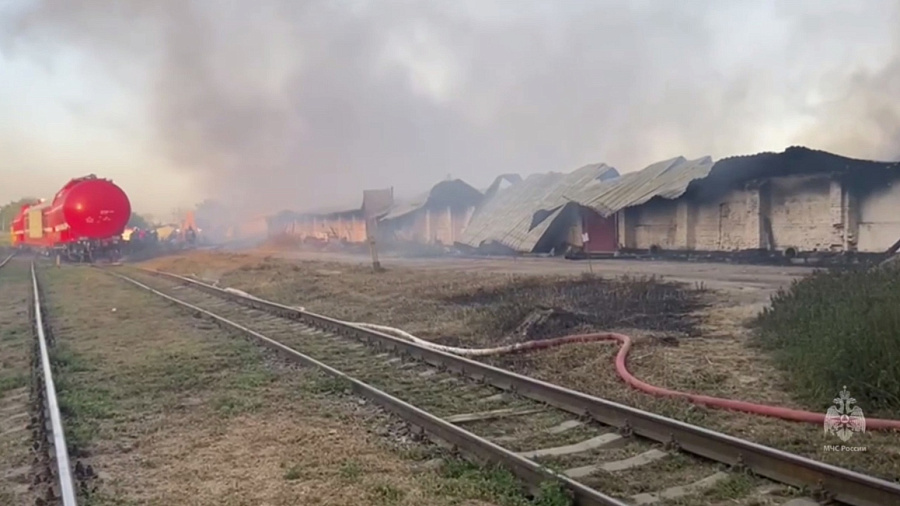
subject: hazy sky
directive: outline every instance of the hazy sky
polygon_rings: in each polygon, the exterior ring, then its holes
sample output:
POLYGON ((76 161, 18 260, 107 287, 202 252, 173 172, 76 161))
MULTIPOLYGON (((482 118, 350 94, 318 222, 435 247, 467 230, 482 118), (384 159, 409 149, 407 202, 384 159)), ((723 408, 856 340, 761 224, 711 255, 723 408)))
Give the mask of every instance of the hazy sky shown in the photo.
POLYGON ((398 193, 419 193, 450 174, 483 188, 499 173, 566 171, 601 160, 627 172, 675 155, 725 157, 802 144, 851 156, 890 159, 900 156, 900 0, 643 0, 417 0, 0 0, 0 203, 28 194, 48 197, 70 178, 93 172, 114 179, 128 191, 136 210, 160 215, 208 196, 219 196, 254 212, 360 203, 362 189, 394 186, 398 193))

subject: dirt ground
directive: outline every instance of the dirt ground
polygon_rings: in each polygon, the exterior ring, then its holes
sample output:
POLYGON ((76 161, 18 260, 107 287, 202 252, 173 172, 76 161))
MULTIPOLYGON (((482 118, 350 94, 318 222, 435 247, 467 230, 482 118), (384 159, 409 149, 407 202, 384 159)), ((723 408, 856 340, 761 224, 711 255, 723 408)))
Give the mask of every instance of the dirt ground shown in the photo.
MULTIPOLYGON (((453 302, 463 297, 506 290, 508 299, 524 298, 526 303, 540 304, 533 294, 521 292, 520 285, 528 280, 556 287, 582 277, 590 270, 602 277, 653 275, 684 284, 682 291, 655 291, 647 298, 676 296, 698 301, 679 305, 673 311, 687 311, 673 320, 691 323, 673 332, 655 325, 635 325, 633 317, 645 310, 660 311, 665 305, 644 304, 641 298, 619 323, 593 329, 625 332, 637 340, 629 359, 629 369, 638 377, 654 385, 690 392, 822 412, 832 405, 832 398, 822 399, 819 406, 802 405, 788 392, 783 377, 765 354, 749 345, 748 322, 766 305, 772 292, 809 272, 809 268, 616 260, 572 261, 544 258, 512 259, 382 259, 387 272, 374 274, 365 257, 328 253, 257 251, 246 253, 200 253, 154 260, 144 266, 198 276, 260 296, 346 320, 397 326, 420 337, 475 348, 504 341, 482 320, 491 310, 453 302)), ((828 452, 823 445, 842 443, 825 439, 821 427, 698 407, 685 402, 651 397, 625 385, 613 370, 614 344, 598 343, 565 347, 528 355, 514 355, 495 361, 498 365, 602 397, 666 415, 841 466, 895 480, 900 474, 900 437, 871 431, 855 437, 854 445, 867 446, 867 452, 828 452)), ((835 396, 843 385, 834 385, 835 396)), ((652 321, 663 321, 664 314, 652 321)))
POLYGON ((364 401, 342 395, 332 381, 313 370, 286 365, 257 346, 100 271, 82 266, 43 270, 49 317, 57 340, 53 358, 58 363, 57 384, 73 457, 93 466, 101 475, 90 505, 217 505, 372 504, 395 505, 445 504, 518 506, 528 504, 509 474, 476 468, 446 457, 441 466, 434 465, 435 451, 410 441, 402 426, 364 401))
MULTIPOLYGON (((710 288, 729 292, 746 300, 767 300, 769 294, 780 286, 813 271, 813 268, 719 263, 645 261, 639 260, 619 260, 615 259, 574 261, 557 258, 524 257, 520 258, 491 257, 479 258, 439 258, 382 257, 381 262, 386 266, 399 266, 419 269, 535 275, 575 275, 591 271, 604 276, 635 275, 651 275, 664 276, 667 280, 691 283, 702 283, 710 288)), ((269 255, 291 260, 310 260, 369 265, 371 261, 370 257, 330 252, 326 253, 310 251, 286 251, 262 249, 245 253, 256 255, 269 255)))

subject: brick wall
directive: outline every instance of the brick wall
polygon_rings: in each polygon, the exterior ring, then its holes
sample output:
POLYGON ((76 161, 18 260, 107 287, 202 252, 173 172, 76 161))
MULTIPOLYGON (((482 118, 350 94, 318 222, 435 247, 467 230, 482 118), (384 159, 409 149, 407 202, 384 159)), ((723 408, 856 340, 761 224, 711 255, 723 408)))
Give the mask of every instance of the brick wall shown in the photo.
POLYGON ((758 201, 756 192, 732 191, 715 201, 691 202, 686 199, 668 200, 653 200, 642 206, 627 209, 619 213, 619 243, 627 248, 646 249, 656 246, 665 250, 733 250, 758 247, 758 201))
POLYGON ((677 202, 670 200, 654 199, 641 206, 630 208, 624 210, 624 227, 620 226, 620 244, 624 244, 626 248, 647 249, 654 245, 663 249, 675 249, 677 245, 677 202))
POLYGON ((858 250, 865 252, 880 252, 885 250, 895 243, 900 237, 900 179, 896 179, 893 183, 879 191, 865 196, 859 199, 858 216, 858 250))
POLYGON ((688 245, 689 249, 705 251, 733 251, 758 248, 759 238, 752 225, 758 222, 758 191, 735 190, 722 195, 719 199, 705 202, 691 203, 689 214, 692 218, 694 240, 692 245, 688 245))
POLYGON ((776 250, 783 250, 792 247, 800 251, 827 251, 837 244, 842 247, 841 213, 842 199, 840 185, 825 176, 797 177, 774 178, 769 181, 770 208, 768 213, 771 224, 776 250))
MULTIPOLYGON (((792 247, 800 251, 838 251, 853 246, 854 215, 851 211, 855 199, 842 190, 840 183, 822 175, 812 176, 774 178, 725 193, 713 200, 694 201, 684 198, 673 200, 652 200, 645 205, 627 209, 619 213, 619 244, 626 248, 648 249, 653 246, 671 250, 735 251, 769 247, 765 224, 767 218, 770 224, 776 250, 792 247)), ((884 197, 868 205, 869 215, 900 215, 900 204, 893 207, 899 193, 893 197, 884 197)), ((875 223, 879 218, 867 218, 871 223, 866 230, 883 230, 882 235, 895 236, 888 245, 900 237, 900 220, 891 224, 875 223)), ((866 241, 874 242, 875 232, 865 232, 861 225, 860 233, 867 236, 866 241)))

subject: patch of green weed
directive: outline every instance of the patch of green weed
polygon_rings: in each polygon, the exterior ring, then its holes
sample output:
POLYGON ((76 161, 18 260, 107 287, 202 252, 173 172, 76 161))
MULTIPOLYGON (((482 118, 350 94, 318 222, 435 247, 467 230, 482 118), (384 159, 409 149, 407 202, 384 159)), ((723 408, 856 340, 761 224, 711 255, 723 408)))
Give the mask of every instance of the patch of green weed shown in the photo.
POLYGON ((881 269, 858 269, 839 271, 820 271, 793 283, 789 288, 780 290, 772 297, 771 304, 756 320, 757 343, 772 354, 776 363, 784 370, 798 397, 809 407, 818 411, 829 405, 845 385, 861 406, 890 413, 900 409, 900 310, 900 268, 881 269))
POLYGON ((0 376, 0 395, 4 394, 5 392, 27 386, 29 382, 29 377, 24 374, 15 374, 9 375, 0 376))
POLYGON ((407 493, 405 491, 390 484, 379 484, 374 486, 370 494, 370 499, 376 504, 390 505, 400 503, 407 493))
POLYGON ((302 466, 296 465, 290 468, 285 472, 283 476, 285 480, 292 481, 300 479, 302 476, 302 466))
POLYGON ((342 464, 342 465, 339 471, 341 478, 348 480, 355 480, 359 478, 362 473, 362 469, 356 461, 351 460, 342 464))
POLYGON ((483 467, 464 460, 449 459, 442 468, 442 475, 445 480, 443 485, 447 491, 456 496, 493 502, 503 506, 527 506, 531 505, 550 506, 568 506, 572 503, 566 491, 560 484, 550 482, 543 484, 539 493, 534 497, 529 497, 523 488, 522 483, 514 475, 504 468, 495 466, 483 467))

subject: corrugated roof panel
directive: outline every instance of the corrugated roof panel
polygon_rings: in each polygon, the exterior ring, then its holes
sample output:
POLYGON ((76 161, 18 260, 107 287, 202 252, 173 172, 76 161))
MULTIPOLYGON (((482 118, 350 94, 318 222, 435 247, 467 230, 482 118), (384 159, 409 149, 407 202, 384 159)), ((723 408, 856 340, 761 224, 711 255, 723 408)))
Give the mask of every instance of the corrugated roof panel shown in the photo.
POLYGON ((566 204, 573 200, 572 196, 577 194, 586 186, 596 183, 616 179, 619 175, 617 170, 604 164, 593 164, 582 167, 566 175, 557 185, 550 189, 545 197, 536 209, 553 209, 566 204))
POLYGON ((554 173, 532 175, 524 180, 498 192, 483 205, 473 217, 462 236, 460 243, 473 247, 479 247, 482 243, 495 242, 520 252, 531 252, 535 246, 565 204, 570 201, 570 195, 575 194, 577 190, 592 181, 602 178, 614 177, 619 174, 615 169, 604 164, 592 164, 580 168, 568 174, 554 173), (535 213, 542 209, 555 210, 533 229, 532 224, 535 213))
POLYGON ((498 192, 477 211, 463 233, 460 242, 473 247, 479 247, 482 243, 494 241, 514 249, 522 251, 522 243, 526 241, 533 214, 549 189, 564 176, 558 173, 532 175, 520 182, 498 192))
POLYGON ((585 185, 569 198, 580 204, 594 209, 604 216, 609 216, 622 209, 643 204, 655 197, 674 199, 683 195, 691 181, 707 177, 713 165, 711 157, 705 157, 694 160, 687 160, 681 156, 653 164, 640 171, 623 175, 619 178, 585 185))

